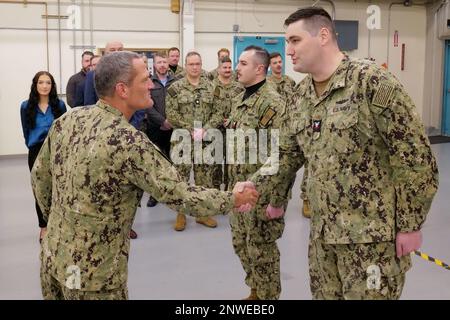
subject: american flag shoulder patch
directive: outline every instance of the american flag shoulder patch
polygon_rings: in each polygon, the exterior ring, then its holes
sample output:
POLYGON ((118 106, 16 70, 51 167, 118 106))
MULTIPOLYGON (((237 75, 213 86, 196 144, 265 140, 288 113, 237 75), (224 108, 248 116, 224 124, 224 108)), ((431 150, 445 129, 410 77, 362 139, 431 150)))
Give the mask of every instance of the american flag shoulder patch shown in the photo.
POLYGON ((372 102, 373 105, 381 107, 387 107, 389 104, 391 99, 394 92, 394 86, 390 84, 381 84, 378 89, 374 95, 372 102))

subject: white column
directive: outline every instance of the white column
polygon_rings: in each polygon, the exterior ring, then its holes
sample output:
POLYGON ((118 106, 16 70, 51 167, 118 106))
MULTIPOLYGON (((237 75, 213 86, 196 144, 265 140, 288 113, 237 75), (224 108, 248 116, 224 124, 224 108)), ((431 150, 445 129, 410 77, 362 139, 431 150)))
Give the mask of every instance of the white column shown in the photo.
POLYGON ((184 0, 182 5, 183 5, 181 20, 181 26, 182 46, 180 49, 181 53, 180 64, 184 65, 184 58, 188 52, 195 49, 194 26, 194 0, 184 0))

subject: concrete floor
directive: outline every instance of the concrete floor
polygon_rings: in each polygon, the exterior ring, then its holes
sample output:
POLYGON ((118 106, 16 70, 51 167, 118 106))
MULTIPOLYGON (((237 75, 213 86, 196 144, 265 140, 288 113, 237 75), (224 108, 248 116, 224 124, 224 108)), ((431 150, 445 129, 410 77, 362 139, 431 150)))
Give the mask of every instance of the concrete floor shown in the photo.
MULTIPOLYGON (((139 237, 131 242, 131 251, 129 265, 129 299, 240 299, 248 295, 248 289, 243 282, 244 274, 239 262, 232 249, 230 229, 227 216, 218 217, 219 226, 215 229, 209 229, 195 223, 194 218, 188 218, 188 224, 185 232, 176 232, 171 228, 176 216, 173 211, 160 204, 153 208, 146 208, 147 195, 142 201, 143 207, 138 209, 134 225, 139 237)), ((0 299, 42 299, 39 281, 39 259, 38 228, 26 159, 25 157, 0 159, 0 299)), ((307 245, 309 230, 309 221, 299 214, 299 184, 303 173, 299 171, 293 196, 287 211, 285 232, 279 243, 281 253, 282 289, 281 299, 310 299, 307 262, 307 245)), ((424 238, 422 250, 432 256, 450 263, 450 195, 450 144, 432 145, 438 159, 440 174, 440 187, 423 230, 424 238)), ((450 271, 434 265, 417 257, 413 257, 413 268, 408 273, 402 299, 450 299, 450 271)))

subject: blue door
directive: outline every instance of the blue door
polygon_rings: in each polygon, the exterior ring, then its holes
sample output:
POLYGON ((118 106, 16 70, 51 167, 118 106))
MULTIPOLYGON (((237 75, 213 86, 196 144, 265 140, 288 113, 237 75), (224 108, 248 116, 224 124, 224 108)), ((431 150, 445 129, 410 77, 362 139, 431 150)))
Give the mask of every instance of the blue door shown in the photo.
POLYGON ((443 89, 444 87, 443 104, 442 127, 442 133, 446 136, 450 136, 450 40, 447 40, 445 46, 445 69, 444 82, 443 89))
MULTIPOLYGON (((235 69, 242 51, 249 45, 254 45, 259 46, 266 49, 270 53, 275 52, 279 52, 284 61, 285 53, 285 37, 247 36, 234 36, 233 43, 234 51, 233 49, 234 55, 233 59, 234 61, 234 69, 235 69)), ((283 63, 283 68, 282 72, 284 75, 285 67, 285 63, 283 63)))

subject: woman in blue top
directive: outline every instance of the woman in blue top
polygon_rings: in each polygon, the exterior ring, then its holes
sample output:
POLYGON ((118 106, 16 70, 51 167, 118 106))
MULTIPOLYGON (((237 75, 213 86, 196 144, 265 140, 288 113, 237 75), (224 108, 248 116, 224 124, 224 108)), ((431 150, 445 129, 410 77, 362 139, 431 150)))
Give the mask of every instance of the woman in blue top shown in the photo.
MULTIPOLYGON (((23 132, 25 140, 25 143, 29 150, 28 155, 28 163, 30 172, 51 126, 54 120, 66 112, 66 107, 64 102, 58 98, 56 85, 53 76, 49 73, 45 71, 40 71, 34 77, 32 81, 31 89, 28 100, 22 102, 20 112, 23 132)), ((37 202, 35 204, 39 222, 39 227, 41 228, 39 240, 45 235, 47 223, 43 218, 42 212, 37 202)))

